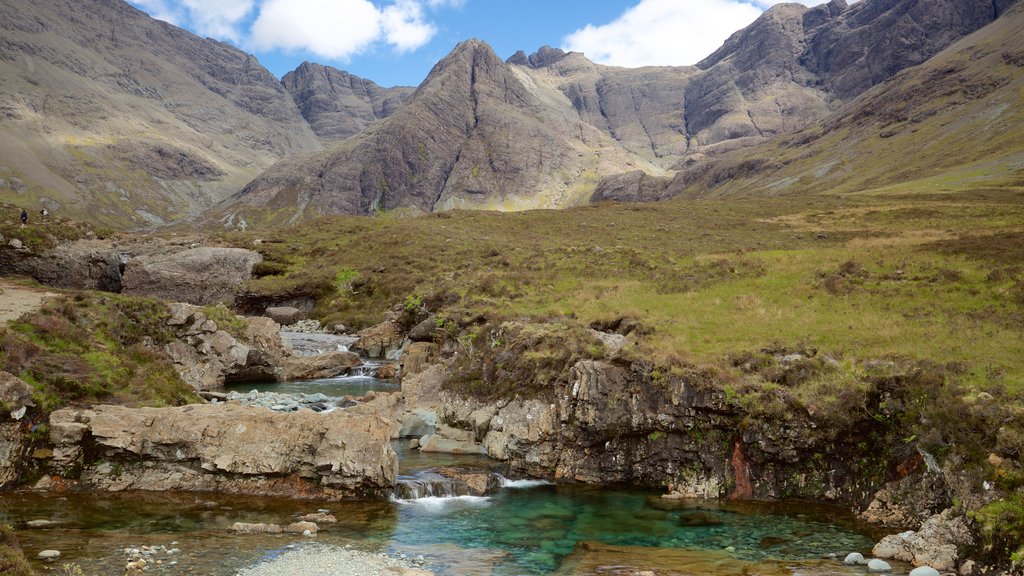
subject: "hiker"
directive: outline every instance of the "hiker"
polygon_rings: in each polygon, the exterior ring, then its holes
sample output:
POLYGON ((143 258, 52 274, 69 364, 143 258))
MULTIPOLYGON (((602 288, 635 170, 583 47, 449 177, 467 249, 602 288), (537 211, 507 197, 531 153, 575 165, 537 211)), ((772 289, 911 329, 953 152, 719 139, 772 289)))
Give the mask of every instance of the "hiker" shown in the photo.
POLYGON ((22 208, 20 216, 21 225, 24 227, 27 223, 28 219, 28 214, 26 210, 22 208))

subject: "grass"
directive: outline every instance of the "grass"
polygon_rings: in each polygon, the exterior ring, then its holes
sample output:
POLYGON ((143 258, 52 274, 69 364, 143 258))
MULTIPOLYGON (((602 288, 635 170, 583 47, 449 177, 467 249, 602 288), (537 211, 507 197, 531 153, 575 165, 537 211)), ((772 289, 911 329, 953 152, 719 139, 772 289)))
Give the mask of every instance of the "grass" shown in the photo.
MULTIPOLYGON (((719 363, 730 354, 775 345, 812 347, 852 361, 891 356, 962 364, 968 368, 959 378, 974 387, 1000 383, 1015 389, 1024 387, 1020 332, 1024 329, 1024 249, 1024 194, 984 189, 937 196, 926 190, 893 197, 821 195, 812 199, 684 200, 642 205, 604 205, 567 210, 514 213, 455 212, 400 219, 347 217, 328 218, 270 235, 259 249, 278 272, 252 281, 246 290, 272 298, 303 293, 317 298, 316 315, 360 328, 381 321, 387 310, 414 293, 431 310, 465 324, 476 317, 490 320, 570 318, 584 326, 632 316, 653 330, 640 344, 653 354, 677 356, 696 363, 719 363), (844 273, 843 266, 854 266, 857 274, 844 273)), ((250 243, 250 236, 235 235, 236 241, 250 243)))
POLYGON ((0 332, 0 368, 18 376, 37 389, 33 399, 45 414, 69 404, 116 403, 134 406, 154 406, 177 405, 200 401, 191 387, 182 381, 159 348, 174 337, 164 324, 167 314, 165 306, 153 300, 100 293, 78 293, 66 295, 47 301, 40 311, 22 317, 0 332))

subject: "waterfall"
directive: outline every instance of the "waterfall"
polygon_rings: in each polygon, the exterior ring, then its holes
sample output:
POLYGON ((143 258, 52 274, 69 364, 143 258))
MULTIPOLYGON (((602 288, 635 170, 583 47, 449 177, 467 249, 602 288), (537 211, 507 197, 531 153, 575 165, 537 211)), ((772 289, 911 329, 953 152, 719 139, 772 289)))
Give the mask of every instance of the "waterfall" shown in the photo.
POLYGON ((412 500, 424 498, 450 498, 470 495, 470 489, 464 481, 458 479, 448 478, 432 472, 425 472, 412 476, 398 476, 394 490, 394 498, 398 500, 412 500))

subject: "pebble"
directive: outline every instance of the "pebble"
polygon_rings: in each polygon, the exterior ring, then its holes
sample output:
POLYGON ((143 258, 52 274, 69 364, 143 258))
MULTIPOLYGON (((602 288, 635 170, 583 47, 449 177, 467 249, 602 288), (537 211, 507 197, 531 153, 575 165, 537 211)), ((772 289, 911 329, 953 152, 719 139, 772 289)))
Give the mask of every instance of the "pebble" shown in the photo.
POLYGON ((940 576, 940 572, 935 569, 928 566, 922 566, 912 570, 908 576, 940 576))
POLYGON ((401 576, 405 574, 421 574, 425 575, 433 573, 415 569, 408 563, 396 558, 391 558, 386 555, 359 551, 347 548, 339 548, 313 545, 290 551, 274 559, 240 571, 236 576, 401 576))
POLYGON ((267 408, 277 412, 292 412, 305 409, 321 412, 330 409, 353 404, 344 399, 329 397, 322 393, 304 394, 287 394, 271 392, 260 392, 255 389, 247 393, 232 391, 226 394, 225 398, 227 402, 249 406, 257 406, 267 408))
POLYGON ((44 550, 38 553, 38 558, 45 560, 55 560, 59 558, 61 554, 59 550, 44 550))

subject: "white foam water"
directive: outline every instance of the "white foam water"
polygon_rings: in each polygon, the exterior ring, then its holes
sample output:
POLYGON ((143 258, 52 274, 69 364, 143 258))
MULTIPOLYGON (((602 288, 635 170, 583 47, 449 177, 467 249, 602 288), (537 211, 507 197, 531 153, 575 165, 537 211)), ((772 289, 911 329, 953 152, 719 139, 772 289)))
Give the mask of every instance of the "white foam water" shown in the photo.
POLYGON ((482 496, 430 496, 412 499, 400 499, 392 496, 391 501, 403 506, 413 506, 422 508, 428 511, 442 511, 449 508, 459 506, 477 507, 488 506, 491 500, 490 497, 482 496))
POLYGON ((544 486, 553 485, 552 481, 529 479, 513 480, 509 479, 499 474, 496 474, 499 480, 501 487, 513 489, 526 489, 544 486))

